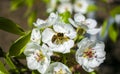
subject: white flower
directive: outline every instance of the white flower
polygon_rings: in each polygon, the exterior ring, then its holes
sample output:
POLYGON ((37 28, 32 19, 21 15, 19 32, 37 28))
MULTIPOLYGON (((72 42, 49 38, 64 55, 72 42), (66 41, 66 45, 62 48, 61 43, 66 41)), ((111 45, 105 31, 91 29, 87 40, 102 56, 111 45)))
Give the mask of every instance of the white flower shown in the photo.
POLYGON ((38 28, 34 28, 32 31, 30 40, 33 42, 35 42, 39 44, 40 44, 41 38, 41 34, 38 28))
POLYGON ((99 31, 100 33, 101 28, 94 28, 97 26, 97 22, 93 19, 87 18, 89 19, 85 19, 85 17, 80 13, 78 13, 74 15, 74 22, 70 17, 69 20, 70 22, 74 27, 79 28, 79 27, 84 28, 85 31, 86 29, 86 32, 92 35, 94 35, 98 33, 99 31))
POLYGON ((46 50, 44 48, 40 47, 40 45, 36 43, 32 42, 28 43, 25 50, 24 51, 25 56, 26 54, 27 65, 29 69, 33 70, 37 70, 41 73, 44 73, 49 65, 50 63, 50 56, 48 55, 47 54, 44 50, 46 50))
POLYGON ((72 74, 68 67, 65 65, 59 62, 55 62, 55 63, 50 64, 48 68, 45 73, 46 74, 72 74))
POLYGON ((115 17, 115 22, 118 24, 120 24, 120 14, 116 14, 115 17))
POLYGON ((59 5, 57 10, 59 13, 63 13, 67 11, 70 11, 68 12, 72 13, 72 4, 70 3, 63 3, 59 5))
POLYGON ((70 0, 58 0, 62 3, 66 3, 71 1, 70 0))
POLYGON ((50 13, 54 11, 57 5, 57 0, 50 0, 50 1, 47 6, 47 12, 50 13))
POLYGON ((70 48, 73 47, 74 43, 74 40, 72 40, 76 37, 76 33, 72 26, 68 24, 60 23, 56 23, 58 24, 53 25, 53 30, 50 28, 46 28, 42 33, 42 41, 46 44, 51 48, 50 50, 57 52, 66 53, 70 52, 70 48))
POLYGON ((87 38, 84 39, 80 42, 78 44, 78 50, 76 52, 76 60, 83 68, 85 70, 88 72, 91 72, 92 71, 102 63, 103 63, 103 62, 105 58, 105 54, 106 54, 104 50, 105 47, 103 42, 94 42, 90 40, 87 38))
POLYGON ((56 13, 57 14, 53 13, 50 13, 50 14, 47 20, 43 20, 38 18, 36 22, 37 23, 33 23, 34 25, 35 26, 39 28, 45 28, 49 26, 52 26, 55 22, 56 24, 56 22, 58 19, 58 14, 56 13))
POLYGON ((87 1, 88 0, 75 0, 74 7, 74 11, 77 12, 84 14, 87 12, 88 5, 89 5, 87 1))

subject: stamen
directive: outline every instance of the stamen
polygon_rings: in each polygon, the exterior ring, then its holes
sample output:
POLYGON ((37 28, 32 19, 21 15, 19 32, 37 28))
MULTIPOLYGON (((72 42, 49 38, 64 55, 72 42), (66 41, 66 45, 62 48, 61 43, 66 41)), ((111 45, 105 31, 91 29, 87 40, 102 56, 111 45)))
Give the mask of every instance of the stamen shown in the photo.
POLYGON ((86 49, 86 51, 84 53, 83 57, 88 58, 92 58, 94 54, 95 53, 91 50, 93 49, 88 49, 90 48, 86 49))
POLYGON ((43 51, 38 51, 34 54, 37 55, 35 57, 38 62, 44 60, 44 56, 45 57, 42 52, 43 51))
POLYGON ((54 71, 54 74, 68 74, 66 72, 61 69, 58 71, 54 71))

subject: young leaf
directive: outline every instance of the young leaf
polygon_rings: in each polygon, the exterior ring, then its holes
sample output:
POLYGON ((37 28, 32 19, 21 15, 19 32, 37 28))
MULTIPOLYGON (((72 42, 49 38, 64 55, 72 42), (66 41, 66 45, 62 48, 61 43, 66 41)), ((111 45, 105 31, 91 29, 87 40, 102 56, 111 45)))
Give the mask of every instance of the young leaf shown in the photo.
POLYGON ((36 15, 37 15, 35 11, 33 12, 29 15, 29 16, 27 21, 30 27, 34 26, 33 25, 33 21, 34 23, 36 19, 36 15))
POLYGON ((17 10, 18 8, 24 4, 24 0, 12 0, 11 3, 10 10, 13 11, 17 10))
POLYGON ((116 42, 118 35, 118 31, 119 33, 118 28, 116 28, 115 29, 114 24, 110 26, 109 31, 109 35, 110 39, 114 42, 116 42))
POLYGON ((19 35, 24 35, 24 31, 21 29, 23 28, 21 28, 16 24, 12 21, 3 17, 0 17, 0 29, 1 29, 8 32, 19 35))
POLYGON ((88 12, 96 11, 98 9, 96 5, 89 5, 87 9, 88 12))
POLYGON ((1 61, 0 62, 0 74, 10 74, 8 72, 1 61))
POLYGON ((120 6, 118 6, 116 7, 110 11, 111 16, 115 17, 116 14, 120 14, 120 6))
POLYGON ((101 37, 105 37, 104 36, 106 32, 106 29, 108 22, 106 19, 103 23, 102 27, 101 36, 101 37))
POLYGON ((30 31, 29 33, 23 36, 22 36, 17 40, 13 43, 9 50, 9 55, 12 56, 17 56, 21 54, 24 50, 25 46, 29 41, 30 39, 30 33, 31 35, 30 31))
POLYGON ((63 22, 68 23, 69 23, 68 18, 72 17, 71 16, 70 12, 68 11, 65 12, 60 14, 61 17, 63 22))

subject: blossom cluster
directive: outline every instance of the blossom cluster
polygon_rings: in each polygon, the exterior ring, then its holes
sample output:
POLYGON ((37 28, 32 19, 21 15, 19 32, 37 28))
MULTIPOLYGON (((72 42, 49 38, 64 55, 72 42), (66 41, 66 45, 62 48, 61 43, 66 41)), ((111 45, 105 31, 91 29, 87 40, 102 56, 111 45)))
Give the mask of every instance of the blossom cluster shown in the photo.
POLYGON ((71 18, 69 18, 69 23, 67 23, 63 22, 61 17, 56 13, 51 13, 49 17, 46 20, 38 19, 37 20, 34 24, 35 28, 34 27, 31 33, 31 37, 29 42, 26 46, 26 50, 25 48, 24 53, 26 55, 27 65, 29 69, 33 70, 37 70, 42 74, 72 74, 71 70, 64 64, 61 61, 57 62, 52 62, 51 57, 51 56, 56 55, 53 53, 63 53, 61 54, 71 53, 71 49, 75 51, 75 58, 77 62, 85 71, 90 72, 94 71, 94 69, 100 65, 104 61, 105 57, 105 52, 104 50, 105 46, 103 42, 97 40, 96 38, 96 34, 100 32, 101 29, 100 28, 96 28, 97 24, 97 22, 93 19, 88 18, 86 19, 81 13, 77 13, 75 14, 73 19, 71 18), (77 48, 72 49, 75 45, 77 48), (89 37, 86 36, 89 35, 89 37))
POLYGON ((48 0, 50 1, 47 5, 47 12, 50 13, 56 10, 58 11, 56 12, 63 13, 67 11, 69 11, 71 13, 75 12, 76 14, 78 12, 83 14, 87 13, 88 6, 93 4, 94 3, 93 0, 73 0, 75 1, 69 0, 48 0))

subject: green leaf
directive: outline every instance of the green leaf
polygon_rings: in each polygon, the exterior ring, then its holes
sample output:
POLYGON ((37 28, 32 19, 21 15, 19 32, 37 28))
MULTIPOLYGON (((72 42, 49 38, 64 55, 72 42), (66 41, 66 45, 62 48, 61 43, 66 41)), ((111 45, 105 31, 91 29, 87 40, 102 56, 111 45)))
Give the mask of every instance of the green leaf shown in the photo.
POLYGON ((19 39, 14 42, 10 48, 9 53, 10 56, 17 56, 21 54, 23 52, 26 45, 29 41, 30 39, 30 33, 31 35, 30 31, 29 33, 25 35, 20 37, 19 39))
POLYGON ((114 42, 116 42, 119 32, 118 28, 116 28, 115 29, 114 24, 112 24, 109 29, 109 35, 110 39, 114 42))
POLYGON ((111 16, 115 17, 116 14, 120 14, 120 6, 116 6, 115 8, 110 11, 111 16))
POLYGON ((66 23, 69 23, 68 18, 72 17, 71 16, 70 12, 68 11, 65 12, 60 14, 61 20, 66 23))
POLYGON ((106 32, 106 29, 108 22, 109 21, 105 20, 102 25, 101 37, 105 37, 104 36, 106 32))
POLYGON ((44 0, 42 1, 46 3, 46 4, 50 3, 50 0, 44 0))
POLYGON ((24 0, 12 0, 11 3, 11 5, 10 10, 13 11, 17 10, 18 8, 24 4, 24 0))
POLYGON ((0 62, 0 74, 10 74, 8 72, 1 61, 0 62))
POLYGON ((96 5, 89 5, 87 9, 88 12, 96 11, 98 9, 96 5))
POLYGON ((29 16, 27 21, 29 26, 32 27, 33 26, 33 22, 35 22, 37 14, 36 15, 36 11, 32 12, 29 16))
POLYGON ((24 35, 24 31, 21 29, 23 28, 21 28, 16 24, 12 21, 6 18, 2 17, 0 17, 0 29, 1 29, 8 32, 19 35, 24 35))
POLYGON ((40 74, 37 70, 33 70, 32 73, 33 74, 40 74))
POLYGON ((25 2, 29 9, 30 8, 33 6, 35 0, 25 0, 25 2))

